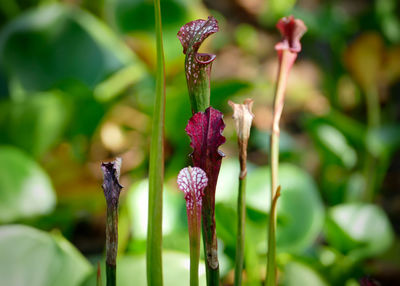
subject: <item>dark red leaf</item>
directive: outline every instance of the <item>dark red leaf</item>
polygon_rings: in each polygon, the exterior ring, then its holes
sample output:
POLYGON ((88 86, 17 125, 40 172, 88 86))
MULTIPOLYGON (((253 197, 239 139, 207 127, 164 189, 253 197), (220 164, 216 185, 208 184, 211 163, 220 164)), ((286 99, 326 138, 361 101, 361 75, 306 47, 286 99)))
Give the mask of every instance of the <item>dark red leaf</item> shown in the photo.
POLYGON ((209 183, 207 189, 214 193, 222 158, 225 155, 217 149, 225 142, 225 137, 221 135, 225 125, 222 118, 223 114, 219 111, 211 107, 208 107, 205 112, 198 112, 190 119, 188 124, 186 127, 186 131, 191 139, 191 146, 193 149, 191 156, 195 167, 199 167, 205 171, 209 180, 209 183))

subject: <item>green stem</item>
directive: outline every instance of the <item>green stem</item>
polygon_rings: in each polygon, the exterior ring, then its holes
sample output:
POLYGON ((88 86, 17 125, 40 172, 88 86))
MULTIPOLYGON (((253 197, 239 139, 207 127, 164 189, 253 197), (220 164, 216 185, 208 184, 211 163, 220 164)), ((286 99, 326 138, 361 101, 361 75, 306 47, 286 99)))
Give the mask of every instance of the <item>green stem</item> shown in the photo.
POLYGON ((106 264, 106 276, 107 286, 116 286, 116 265, 111 265, 107 263, 106 264))
MULTIPOLYGON (((365 174, 365 201, 369 202, 373 201, 375 193, 375 189, 377 185, 377 174, 376 170, 378 162, 377 158, 368 150, 367 151, 364 170, 365 174)), ((367 119, 368 130, 370 133, 372 129, 377 128, 380 124, 380 111, 379 96, 377 88, 371 87, 366 92, 367 119)))
POLYGON ((212 210, 208 203, 205 203, 207 197, 203 197, 203 202, 202 215, 203 221, 202 226, 202 233, 205 259, 207 286, 219 286, 219 261, 214 259, 217 258, 217 242, 216 235, 213 229, 215 229, 212 224, 215 216, 212 210))
POLYGON ((190 286, 199 286, 198 273, 200 254, 200 242, 201 220, 201 211, 195 203, 192 215, 188 211, 189 227, 190 253, 190 286))
POLYGON ((274 235, 269 235, 268 246, 268 252, 267 277, 267 281, 266 286, 273 286, 277 285, 277 279, 276 256, 276 237, 275 232, 276 234, 276 211, 277 201, 280 195, 280 188, 279 186, 271 203, 270 217, 269 224, 269 233, 274 235))
POLYGON ((219 267, 217 268, 212 268, 206 261, 206 274, 207 286, 219 286, 219 267))
POLYGON ((368 127, 372 128, 377 127, 380 125, 380 111, 379 96, 377 88, 371 87, 366 92, 366 97, 367 115, 367 119, 368 127))
POLYGON ((272 127, 270 142, 270 157, 271 179, 271 204, 268 237, 268 249, 267 272, 267 281, 266 286, 273 286, 277 284, 276 253, 276 208, 273 207, 274 200, 277 199, 276 194, 278 187, 279 153, 279 139, 280 131, 279 124, 284 104, 284 96, 289 70, 293 62, 293 54, 287 50, 283 50, 280 61, 277 83, 274 99, 274 103, 272 127))
POLYGON ((164 132, 165 110, 165 68, 162 37, 162 30, 160 6, 160 0, 154 0, 157 56, 156 87, 154 110, 153 114, 152 133, 150 151, 149 174, 149 196, 148 219, 147 248, 147 284, 153 286, 159 286, 163 285, 162 268, 162 198, 163 188, 164 166, 164 148, 163 144, 164 132))
POLYGON ((197 238, 192 238, 190 244, 191 244, 190 253, 190 286, 198 286, 199 284, 198 277, 198 273, 200 254, 200 241, 199 237, 197 238))
POLYGON ((244 256, 245 234, 245 198, 246 180, 246 176, 242 177, 244 178, 239 178, 239 190, 237 207, 238 217, 237 233, 236 254, 235 269, 235 273, 234 286, 240 286, 242 283, 242 275, 244 256))

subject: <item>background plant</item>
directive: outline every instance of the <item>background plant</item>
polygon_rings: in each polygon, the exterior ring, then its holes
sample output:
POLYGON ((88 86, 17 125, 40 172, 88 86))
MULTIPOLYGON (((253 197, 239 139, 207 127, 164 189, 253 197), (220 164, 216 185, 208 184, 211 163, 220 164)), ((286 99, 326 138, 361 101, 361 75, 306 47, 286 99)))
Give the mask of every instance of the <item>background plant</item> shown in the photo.
POLYGON ((156 80, 154 104, 154 108, 152 116, 152 124, 151 141, 149 159, 149 184, 148 207, 147 247, 147 269, 147 281, 148 285, 163 286, 162 257, 162 225, 164 166, 164 142, 166 87, 165 84, 165 65, 163 44, 160 0, 154 0, 155 33, 156 35, 156 80))
MULTIPOLYGON (((225 6, 219 1, 188 1, 166 0, 161 2, 165 45, 166 73, 165 178, 163 240, 165 285, 188 284, 190 274, 182 265, 188 262, 189 253, 184 201, 176 189, 175 175, 191 161, 184 155, 191 152, 187 135, 183 131, 191 115, 182 63, 184 59, 176 33, 184 23, 213 14, 220 23, 220 34, 205 42, 204 50, 214 52, 218 58, 213 64, 211 105, 225 113, 227 141, 222 149, 227 156, 223 163, 216 193, 216 219, 222 280, 224 285, 232 283, 236 239, 235 232, 236 184, 230 177, 238 173, 236 140, 227 100, 242 101, 247 97, 253 97, 255 117, 249 149, 245 267, 247 283, 254 285, 265 278, 267 201, 263 201, 269 182, 265 180, 268 147, 267 141, 277 63, 273 46, 280 38, 274 26, 280 17, 292 14, 306 23, 308 31, 303 39, 303 49, 290 76, 281 135, 280 157, 282 164, 280 172, 283 193, 279 200, 277 258, 282 285, 298 285, 307 280, 310 285, 351 285, 368 273, 385 285, 398 281, 399 263, 397 252, 399 232, 398 192, 399 122, 399 14, 397 1, 337 1, 333 2, 275 1, 234 1, 225 6), (371 87, 379 93, 380 125, 368 129, 365 95, 371 87), (381 163, 373 164, 377 177, 371 201, 366 203, 364 195, 368 152, 381 163)), ((95 285, 95 263, 103 257, 104 243, 105 202, 100 186, 102 178, 99 163, 120 155, 124 163, 121 172, 121 183, 127 189, 120 195, 118 285, 146 285, 145 252, 146 247, 149 144, 154 99, 155 75, 154 6, 148 1, 58 2, 50 5, 36 1, 0 1, 0 179, 0 284, 15 285, 15 276, 32 285, 63 285, 95 285), (33 246, 35 250, 28 255, 24 250, 33 246)), ((204 281, 204 272, 200 269, 200 286, 204 281)))

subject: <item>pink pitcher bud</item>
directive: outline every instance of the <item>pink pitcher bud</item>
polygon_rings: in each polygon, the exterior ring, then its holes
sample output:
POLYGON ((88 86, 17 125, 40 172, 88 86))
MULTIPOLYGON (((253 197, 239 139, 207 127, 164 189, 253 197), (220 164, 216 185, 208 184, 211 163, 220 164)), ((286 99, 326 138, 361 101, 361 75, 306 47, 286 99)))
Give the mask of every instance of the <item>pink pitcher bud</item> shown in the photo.
POLYGON ((299 53, 301 50, 301 45, 300 40, 301 38, 307 30, 307 29, 303 21, 299 19, 296 19, 292 16, 281 18, 278 22, 276 26, 280 32, 283 37, 282 41, 276 44, 274 48, 278 51, 283 50, 288 50, 293 53, 299 53))
POLYGON ((280 42, 275 45, 275 49, 277 50, 280 62, 284 64, 281 68, 287 72, 289 72, 290 69, 297 57, 297 55, 301 50, 301 45, 300 40, 303 35, 307 30, 307 29, 303 21, 299 19, 296 19, 292 16, 280 18, 276 26, 280 32, 283 38, 280 42), (286 58, 283 63, 282 57, 285 51, 289 51, 286 54, 286 58))

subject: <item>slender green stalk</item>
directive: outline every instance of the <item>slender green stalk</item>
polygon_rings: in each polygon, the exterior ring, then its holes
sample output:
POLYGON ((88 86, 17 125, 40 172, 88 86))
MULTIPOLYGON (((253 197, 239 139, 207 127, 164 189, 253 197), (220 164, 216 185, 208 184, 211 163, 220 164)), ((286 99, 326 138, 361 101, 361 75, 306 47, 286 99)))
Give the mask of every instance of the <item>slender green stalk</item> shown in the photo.
POLYGON ((368 127, 372 128, 374 127, 378 127, 380 124, 380 111, 379 96, 378 91, 376 87, 370 87, 366 92, 367 117, 367 119, 368 127))
POLYGON ((266 286, 277 286, 276 248, 276 217, 277 201, 280 195, 280 188, 278 180, 279 176, 279 141, 280 131, 279 124, 283 109, 286 85, 290 69, 297 58, 297 54, 301 51, 301 46, 300 39, 307 29, 302 20, 290 16, 280 19, 276 25, 283 37, 282 41, 275 45, 279 58, 279 68, 274 100, 272 127, 270 142, 270 154, 271 182, 271 201, 268 240, 268 248, 267 273, 266 286))
MULTIPOLYGON (((207 286, 218 286, 219 284, 219 266, 216 268, 212 268, 207 262, 206 265, 206 274, 207 286)), ((205 235, 203 230, 203 239, 205 235)), ((205 247, 205 243, 203 243, 204 245, 205 247)))
POLYGON ((250 130, 254 116, 252 110, 253 100, 249 99, 246 99, 243 104, 237 104, 229 100, 228 103, 232 108, 234 112, 233 117, 238 138, 239 156, 240 167, 238 196, 237 209, 238 216, 237 229, 237 235, 235 267, 235 286, 240 286, 242 283, 242 275, 244 258, 245 236, 245 194, 247 170, 247 148, 250 135, 250 130))
POLYGON ((159 286, 163 285, 162 270, 162 200, 164 171, 164 148, 163 144, 164 132, 165 110, 165 68, 162 37, 162 29, 160 5, 160 0, 154 0, 155 14, 156 45, 157 49, 156 94, 154 107, 152 129, 150 152, 149 173, 149 195, 148 218, 147 249, 147 284, 153 286, 159 286))
POLYGON ((277 200, 276 193, 279 185, 278 181, 279 157, 279 141, 280 129, 279 124, 284 104, 284 94, 288 76, 288 72, 291 66, 293 56, 289 50, 282 50, 281 61, 279 68, 277 83, 274 99, 273 119, 271 136, 270 141, 270 157, 271 179, 271 205, 268 238, 268 250, 267 273, 267 281, 266 285, 269 286, 276 285, 277 280, 276 271, 276 208, 273 208, 273 203, 276 198, 277 200))
POLYGON ((188 224, 190 247, 190 286, 199 286, 198 275, 198 271, 200 255, 200 243, 201 221, 202 198, 205 194, 203 192, 208 183, 208 179, 205 171, 197 167, 188 167, 181 170, 178 176, 177 181, 178 186, 185 194, 188 224))
POLYGON ((199 285, 198 274, 199 263, 200 255, 200 240, 197 238, 193 238, 195 239, 191 239, 190 256, 190 286, 197 286, 199 285))
POLYGON ((238 213, 237 236, 236 250, 235 269, 235 273, 234 286, 240 286, 242 283, 242 275, 244 256, 245 234, 245 201, 246 181, 246 177, 242 177, 244 178, 239 178, 239 190, 237 206, 238 213))
POLYGON ((269 235, 268 246, 268 260, 267 271, 267 281, 266 286, 273 286, 277 285, 277 280, 276 257, 276 234, 275 236, 276 230, 276 211, 277 201, 280 195, 280 185, 276 191, 273 199, 271 203, 270 217, 269 226, 269 233, 274 235, 269 235))
POLYGON ((197 216, 193 217, 190 224, 191 231, 189 231, 190 247, 190 286, 198 286, 199 284, 198 274, 200 254, 200 242, 201 220, 201 210, 197 211, 198 206, 195 205, 194 213, 197 213, 197 216))
POLYGON ((217 240, 212 230, 212 220, 213 216, 210 216, 207 221, 204 214, 211 213, 211 208, 209 208, 207 204, 203 204, 202 212, 203 222, 202 233, 203 241, 204 253, 206 257, 206 274, 207 286, 219 286, 219 263, 217 259, 215 262, 215 258, 217 258, 217 254, 216 250, 217 240), (216 267, 211 263, 216 262, 216 267))
POLYGON ((106 276, 107 286, 115 286, 116 284, 116 267, 117 266, 113 265, 106 264, 106 276))
MULTIPOLYGON (((375 193, 375 189, 377 186, 377 165, 379 164, 379 160, 368 150, 367 150, 364 168, 365 176, 365 201, 369 202, 373 201, 375 193)), ((380 112, 379 95, 376 87, 370 87, 366 92, 367 119, 368 130, 369 132, 380 125, 380 112)))

